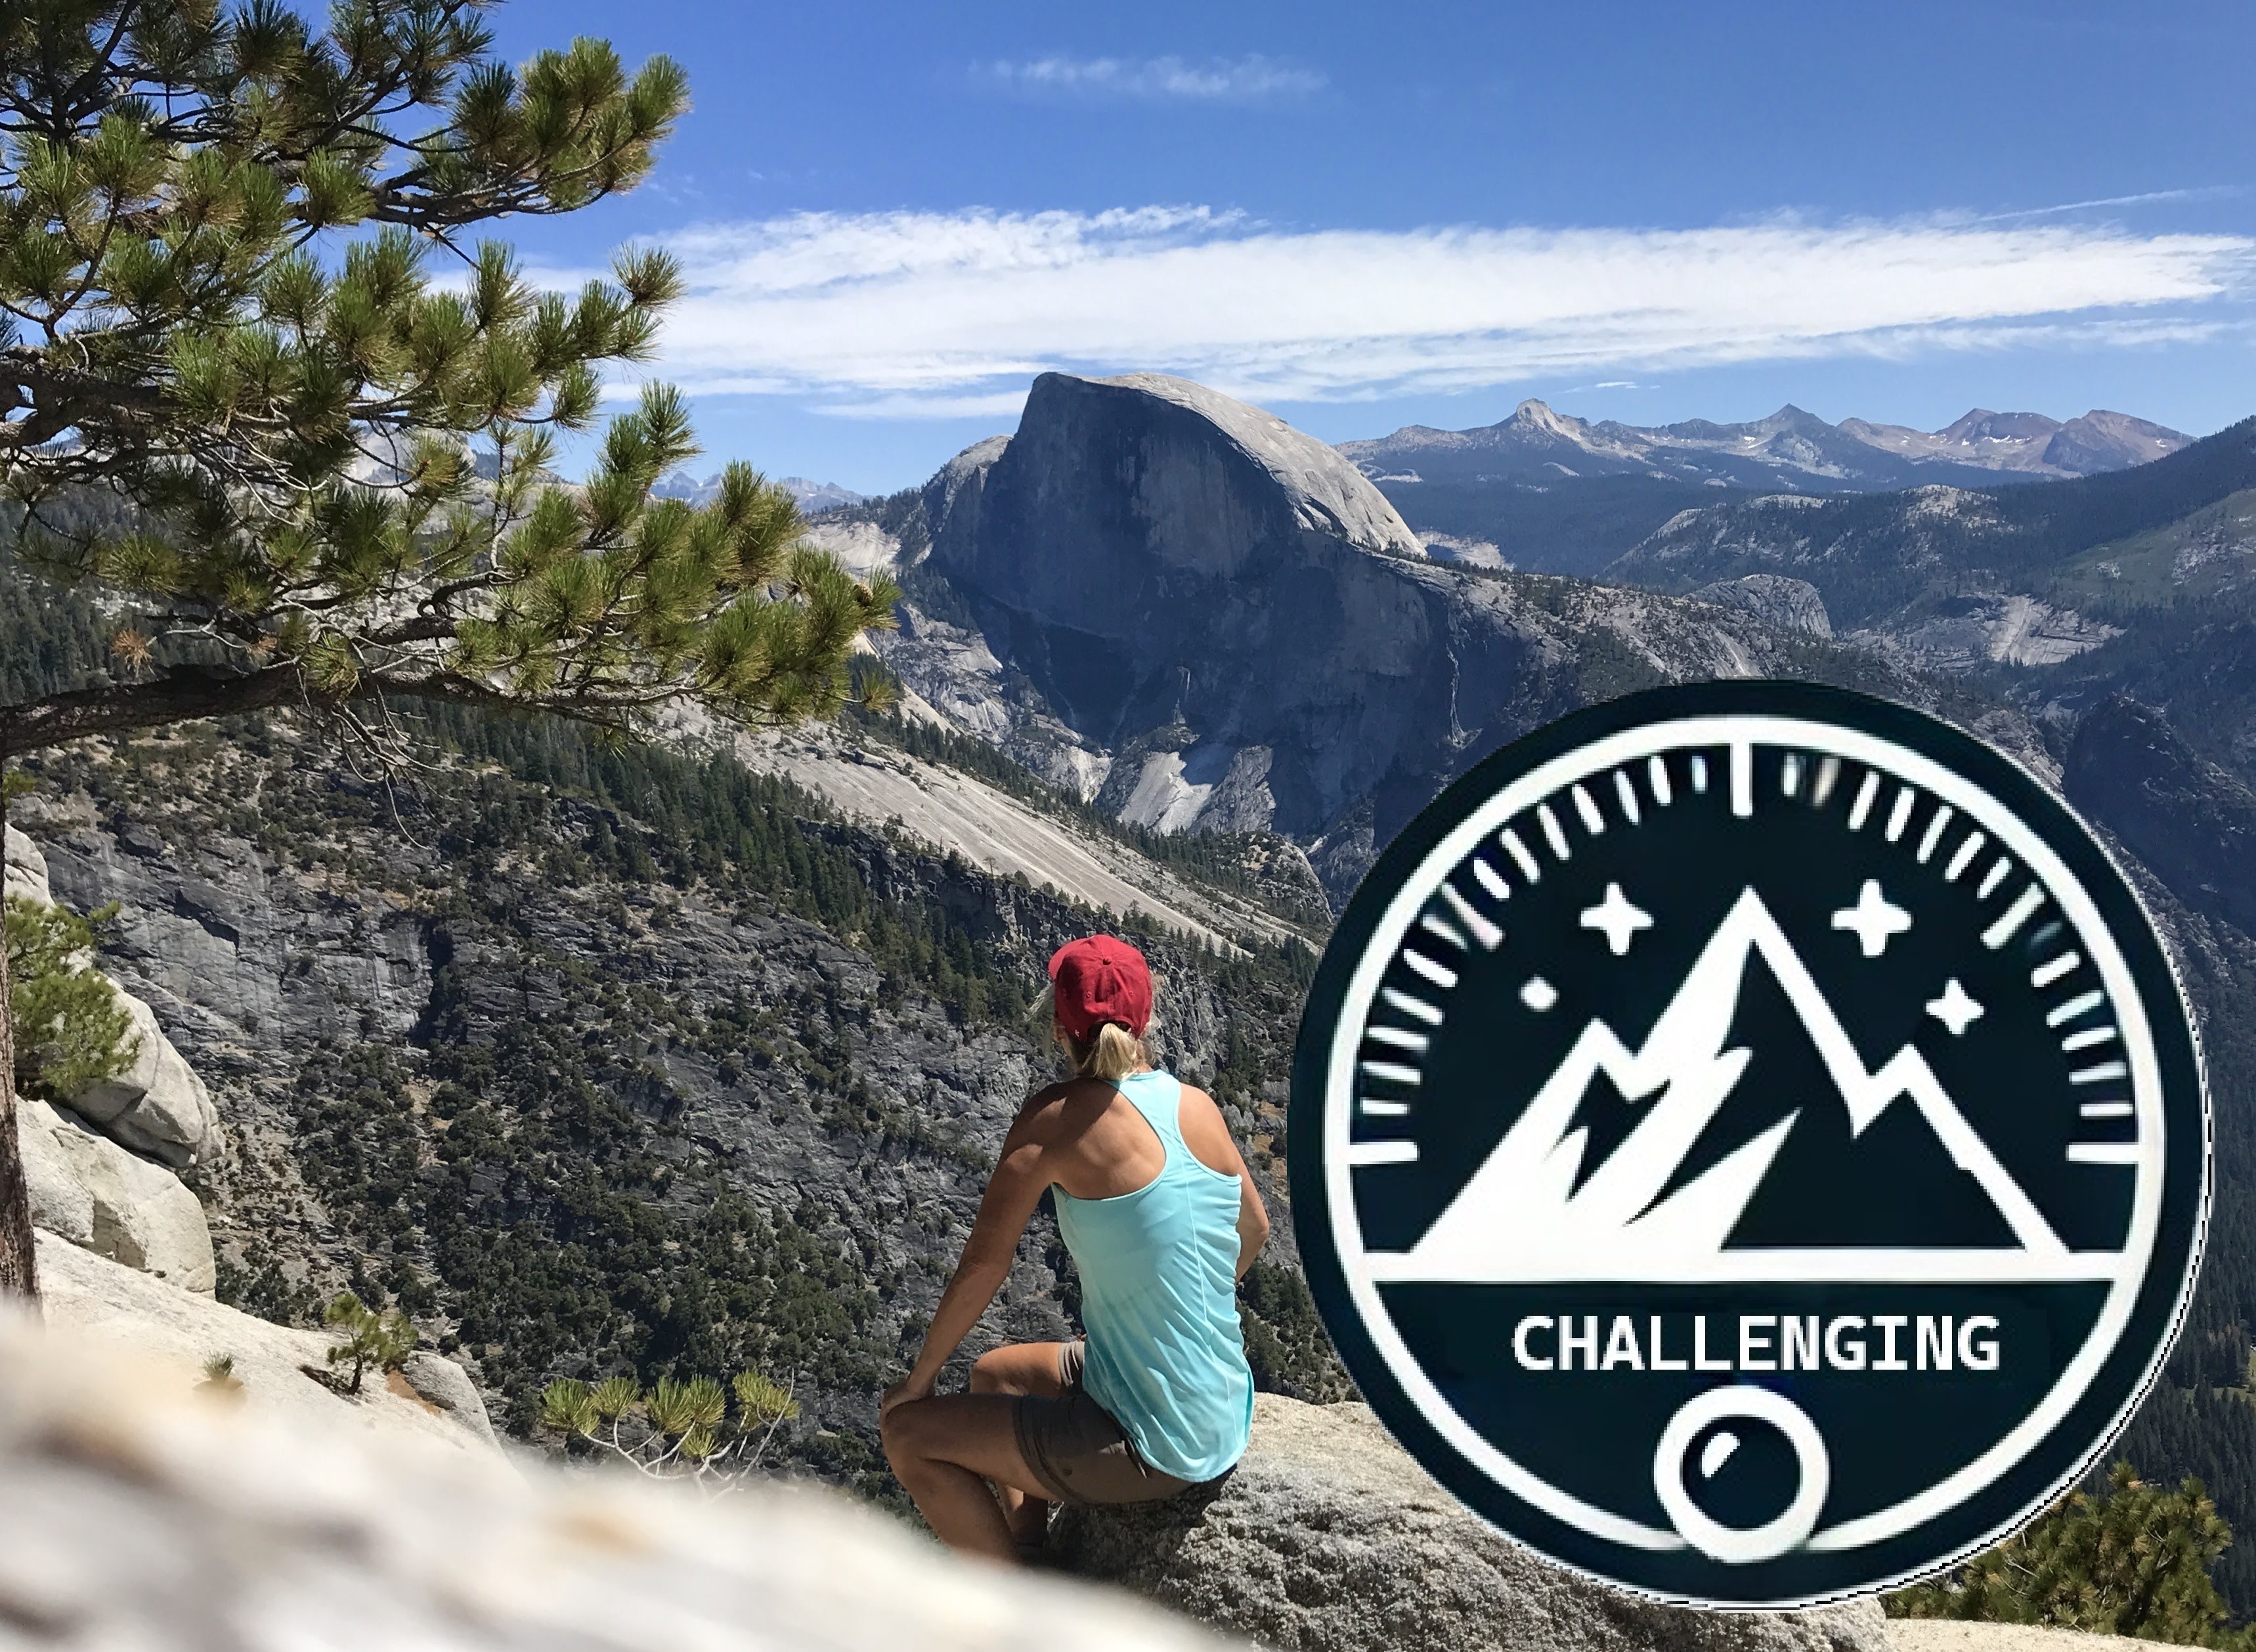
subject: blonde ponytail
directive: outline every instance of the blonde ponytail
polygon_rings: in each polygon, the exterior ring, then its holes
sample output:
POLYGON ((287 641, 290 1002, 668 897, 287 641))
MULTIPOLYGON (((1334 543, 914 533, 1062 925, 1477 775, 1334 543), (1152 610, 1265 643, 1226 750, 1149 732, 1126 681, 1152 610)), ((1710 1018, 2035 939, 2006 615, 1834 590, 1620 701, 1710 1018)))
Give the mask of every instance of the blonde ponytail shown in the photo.
POLYGON ((1152 1064, 1147 1045, 1117 1023, 1106 1023, 1098 1028, 1094 1038, 1085 1044, 1060 1032, 1059 1039, 1070 1058, 1075 1076, 1115 1082, 1152 1064))

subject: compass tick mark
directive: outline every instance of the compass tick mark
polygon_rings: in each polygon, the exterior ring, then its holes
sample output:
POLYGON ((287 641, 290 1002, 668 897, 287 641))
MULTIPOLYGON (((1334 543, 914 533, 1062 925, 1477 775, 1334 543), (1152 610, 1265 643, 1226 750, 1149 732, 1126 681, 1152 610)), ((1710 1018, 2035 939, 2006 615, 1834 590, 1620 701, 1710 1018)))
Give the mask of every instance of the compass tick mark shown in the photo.
POLYGON ((1365 1060, 1359 1064, 1364 1076, 1385 1082, 1416 1086, 1422 1083, 1422 1073, 1417 1067, 1392 1062, 1365 1060))
POLYGON ((1468 944, 1463 935, 1448 922, 1432 913, 1421 915, 1421 928, 1461 951, 1468 950, 1468 944))
POLYGON ((1572 795, 1578 813, 1586 830, 1592 836, 1601 835, 1606 829, 1606 822, 1597 802, 1583 785, 1577 783, 1572 788, 1572 795))
POLYGON ((1364 1096, 1357 1098, 1358 1112, 1365 1117, 1396 1118, 1407 1116, 1411 1111, 1409 1104, 1364 1096))
POLYGON ((1696 794, 1704 794, 1708 786, 1708 766, 1704 755, 1693 754, 1688 762, 1693 789, 1696 794))
POLYGON ((1647 768, 1648 784, 1656 805, 1664 808, 1668 807, 1673 800, 1672 786, 1666 763, 1660 755, 1654 755, 1648 759, 1647 768))
POLYGON ((1537 817, 1555 858, 1563 864, 1571 858, 1571 850, 1557 818, 1547 803, 1537 806, 1537 817))
POLYGON ((2134 1112, 2133 1104, 2126 1100, 2083 1103, 2079 1109, 2080 1117, 2089 1119, 2097 1119, 2132 1117, 2134 1112))
POLYGON ((1505 938, 1503 929, 1477 910, 1449 883, 1446 881, 1442 886, 1442 893, 1458 920, 1484 950, 1492 951, 1505 938))
POLYGON ((1821 762, 1812 791, 1811 802, 1814 808, 1822 808, 1825 807, 1838 781, 1841 766, 1839 757, 1829 755, 1821 762))
POLYGON ((1421 954, 1406 950, 1401 955, 1406 964, 1414 971, 1435 985, 1446 990, 1454 989, 1459 978, 1455 971, 1445 965, 1421 954))
POLYGON ((2081 1084, 2103 1082, 2126 1077, 2128 1074, 2127 1063, 2121 1061, 2112 1061, 2070 1072, 2069 1077, 2072 1084, 2081 1084))
POLYGON ((1371 1166, 1414 1162, 1420 1154, 1417 1143, 1406 1140, 1381 1140, 1350 1144, 1346 1152, 1347 1161, 1350 1167, 1360 1168, 1371 1166))
POLYGON ((1428 1035, 1388 1026, 1373 1024, 1366 1027, 1366 1037, 1375 1041, 1406 1050, 1414 1054, 1423 1054, 1429 1048, 1430 1041, 1428 1035))
POLYGON ((1893 804, 1886 830, 1886 840, 1892 844, 1900 839, 1908 823, 1916 799, 1916 792, 1907 784, 1900 787, 1893 804))
MULTIPOLYGON (((1982 934, 1985 947, 1994 951, 2009 942, 2043 902, 2046 895, 2041 886, 2034 882, 2027 886, 2004 914, 1982 934)), ((2001 879, 2008 864, 2002 861, 1985 882, 1980 895, 1985 897, 2001 879)))
POLYGON ((1382 997, 1390 1006, 1430 1026, 1439 1026, 1444 1019, 1444 1013, 1439 1007, 1393 988, 1383 989, 1382 997))
POLYGON ((1799 794, 1801 777, 1802 761, 1798 754, 1789 753, 1783 758, 1780 772, 1780 788, 1783 795, 1790 799, 1799 794))
POLYGON ((2012 867, 2011 860, 2002 857, 1992 867, 1977 891, 1977 900, 1987 900, 2011 872, 2012 867))
POLYGON ((2134 1166, 2140 1161, 2142 1150, 2139 1143, 2072 1143, 2066 1149, 2066 1157, 2070 1162, 2116 1166, 2134 1166))
POLYGON ((2111 1025, 2083 1030, 2070 1034, 2061 1041, 2061 1048, 2063 1053, 2072 1053, 2105 1042, 2119 1036, 2118 1029, 2111 1025))
POLYGON ((2080 955, 2073 950, 2056 957, 2038 967, 2030 976, 2031 985, 2037 990, 2046 989, 2075 970, 2082 962, 2080 955))
POLYGON ((1848 822, 1849 830, 1860 831, 1868 818, 1877 795, 1880 782, 1878 772, 1868 772, 1852 804, 1848 822))
POLYGON ((1731 807, 1735 816, 1745 817, 1753 813, 1752 752, 1751 743, 1734 742, 1731 747, 1731 807))
POLYGON ((2057 1027, 2104 1004, 2106 997, 2101 990, 2092 990, 2061 1004, 2048 1013, 2046 1020, 2048 1027, 2057 1027))
POLYGON ((1634 787, 1625 771, 1618 769, 1612 773, 1618 799, 1627 823, 1634 827, 1640 823, 1641 815, 1634 787))
POLYGON ((1944 870, 1945 881, 1955 883, 1969 868, 1987 841, 1985 833, 1978 830, 1970 833, 1953 856, 1944 870))
POLYGON ((1499 901, 1508 900, 1511 893, 1509 885, 1501 874, 1486 860, 1477 857, 1472 863, 1476 878, 1491 897, 1499 901))
POLYGON ((1531 886, 1539 882, 1541 875, 1540 864, 1513 830, 1507 828, 1499 834, 1499 842, 1519 866, 1523 876, 1531 886))
POLYGON ((1915 858, 1922 865, 1930 861, 1955 812, 1948 804, 1939 806, 1921 841, 1915 858))

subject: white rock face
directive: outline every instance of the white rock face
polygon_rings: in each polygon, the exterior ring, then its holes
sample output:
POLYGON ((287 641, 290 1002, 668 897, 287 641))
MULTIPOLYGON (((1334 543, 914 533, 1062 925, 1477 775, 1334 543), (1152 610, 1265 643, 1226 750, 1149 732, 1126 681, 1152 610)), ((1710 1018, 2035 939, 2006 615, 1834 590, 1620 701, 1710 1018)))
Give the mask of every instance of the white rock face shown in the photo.
MULTIPOLYGON (((1134 373, 1092 382, 1107 386, 1132 390, 1188 410, 1209 420, 1286 490, 1301 531, 1340 539, 1360 549, 1422 559, 1426 548, 1384 494, 1337 451, 1265 411, 1186 379, 1156 373, 1134 373)), ((1156 465, 1138 494, 1156 541, 1188 549, 1206 540, 1227 556, 1242 547, 1223 543, 1204 514, 1220 501, 1209 494, 1204 476, 1178 477, 1156 465)))
POLYGON ((45 858, 34 842, 11 823, 4 830, 4 894, 26 899, 41 905, 53 904, 45 858))
POLYGON ((236 1387, 224 1391, 231 1407, 255 1419, 352 1431, 372 1431, 462 1449, 491 1448, 494 1439, 481 1401, 462 1368, 434 1353, 417 1353, 396 1378, 370 1374, 358 1398, 346 1398, 306 1372, 328 1372, 326 1353, 337 1339, 328 1332, 276 1325, 42 1234, 39 1252, 46 1324, 116 1358, 130 1358, 163 1385, 187 1394, 205 1380, 204 1362, 218 1355, 231 1357, 236 1387))
POLYGON ((254 1381, 240 1404, 216 1403, 171 1366, 135 1370, 84 1344, 14 1321, 0 1335, 0 1652, 1052 1652, 1066 1639, 1079 1652, 1189 1652, 1223 1645, 1189 1625, 1110 1592, 955 1562, 893 1521, 824 1492, 773 1489, 716 1500, 633 1477, 513 1472, 497 1457, 353 1428, 342 1404, 327 1415, 262 1411, 254 1381))
POLYGON ((147 1003, 121 989, 116 994, 140 1042, 133 1063, 123 1072, 67 1098, 69 1108, 99 1126, 125 1145, 179 1168, 208 1160, 219 1140, 219 1119, 207 1087, 162 1031, 147 1003))
POLYGON ((203 1208, 194 1194, 166 1168, 140 1158, 34 1098, 18 1098, 18 1138, 29 1182, 33 1225, 90 1252, 190 1292, 210 1295, 216 1282, 214 1250, 203 1208))

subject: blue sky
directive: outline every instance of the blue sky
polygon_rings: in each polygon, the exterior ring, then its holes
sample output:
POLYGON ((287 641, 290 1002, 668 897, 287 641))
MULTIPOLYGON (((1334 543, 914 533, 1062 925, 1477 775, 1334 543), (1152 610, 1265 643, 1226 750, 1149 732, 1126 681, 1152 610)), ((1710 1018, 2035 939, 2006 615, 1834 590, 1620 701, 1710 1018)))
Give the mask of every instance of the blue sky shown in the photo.
POLYGON ((657 371, 692 390, 709 455, 878 491, 919 481, 963 444, 1012 425, 1034 371, 1178 371, 1258 401, 1326 440, 1494 421, 1530 394, 1575 414, 1639 422, 1758 417, 1790 400, 1821 413, 1936 427, 1975 405, 2069 415, 2105 406, 2204 434, 2256 409, 2256 8, 2241 0, 1679 4, 906 5, 843 0, 795 9, 683 0, 517 0, 495 15, 511 58, 583 32, 609 36, 631 61, 664 51, 687 67, 697 104, 649 184, 628 200, 513 231, 532 264, 560 277, 597 268, 631 237, 673 244, 693 276, 657 371))

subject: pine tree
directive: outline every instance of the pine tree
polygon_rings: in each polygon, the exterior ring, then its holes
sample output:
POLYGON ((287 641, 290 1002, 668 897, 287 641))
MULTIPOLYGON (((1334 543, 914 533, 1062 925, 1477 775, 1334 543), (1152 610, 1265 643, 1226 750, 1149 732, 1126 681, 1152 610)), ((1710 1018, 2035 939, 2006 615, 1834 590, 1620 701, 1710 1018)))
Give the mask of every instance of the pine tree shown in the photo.
MULTIPOLYGON (((629 75, 608 44, 583 39, 512 70, 491 56, 490 0, 337 0, 321 29, 275 0, 14 0, 0 11, 0 482, 20 564, 94 589, 116 622, 109 680, 0 706, 0 762, 73 739, 278 707, 325 717, 358 759, 389 766, 409 754, 391 708, 402 697, 553 712, 629 734, 684 702, 754 724, 832 713, 854 690, 848 654, 862 630, 887 623, 895 592, 805 547, 791 497, 737 463, 706 506, 652 498, 652 484, 698 451, 679 394, 656 386, 609 427, 584 485, 564 487, 549 472, 559 434, 593 428, 605 374, 647 358, 681 275, 662 251, 631 250, 571 297, 539 290, 505 244, 464 237, 492 220, 574 212, 638 184, 687 102, 683 72, 662 57, 629 75)), ((0 1081, 0 1289, 37 1294, 11 1086, 0 1081)), ((13 1067, 0 1016, 0 1076, 13 1067)))

